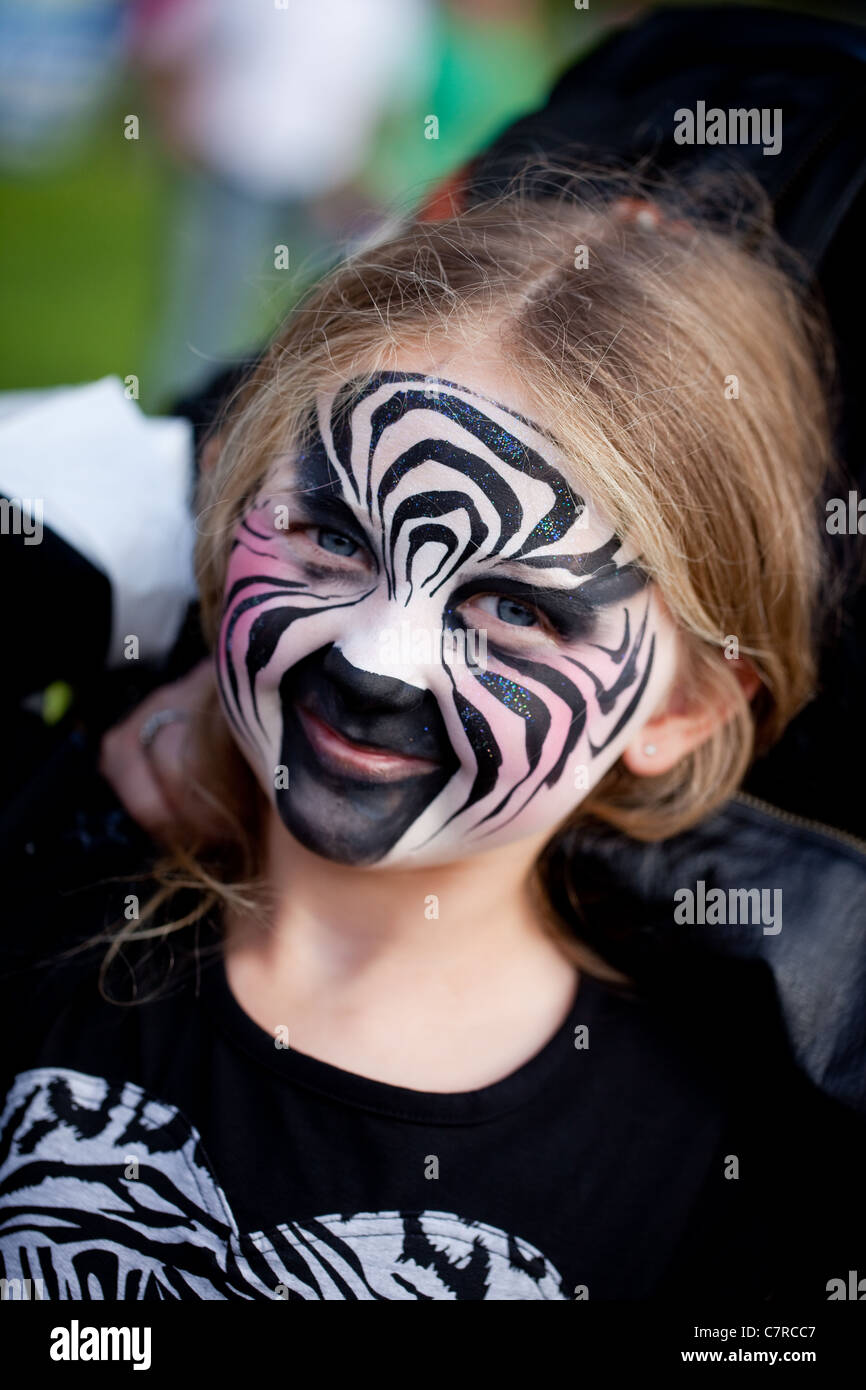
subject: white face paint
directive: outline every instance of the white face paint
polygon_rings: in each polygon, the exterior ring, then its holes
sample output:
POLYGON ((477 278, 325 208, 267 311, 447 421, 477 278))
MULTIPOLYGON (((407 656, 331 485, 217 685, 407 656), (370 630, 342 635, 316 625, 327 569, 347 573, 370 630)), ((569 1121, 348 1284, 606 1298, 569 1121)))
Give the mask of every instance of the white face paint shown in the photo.
POLYGON ((388 372, 319 396, 313 440, 290 466, 277 467, 239 525, 227 575, 218 657, 222 701, 235 736, 290 832, 307 848, 339 862, 361 865, 444 862, 556 827, 611 765, 650 713, 674 671, 674 630, 646 577, 612 531, 568 481, 571 470, 550 435, 517 412, 455 382, 408 372, 388 372))

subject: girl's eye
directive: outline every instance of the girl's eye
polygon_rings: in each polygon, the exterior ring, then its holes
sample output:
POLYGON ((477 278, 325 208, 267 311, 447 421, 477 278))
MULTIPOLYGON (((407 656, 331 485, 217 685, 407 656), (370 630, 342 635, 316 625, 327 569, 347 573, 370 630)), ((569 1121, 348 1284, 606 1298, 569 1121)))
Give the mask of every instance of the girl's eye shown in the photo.
POLYGON ((319 547, 331 553, 344 557, 352 557, 359 549, 358 543, 341 533, 323 528, 315 528, 315 539, 319 547))
POLYGON ((502 621, 513 625, 526 627, 536 625, 538 621, 533 610, 510 599, 500 598, 497 602, 496 615, 502 621))
POLYGON ((488 594, 473 599, 474 606, 494 615, 501 621, 509 625, 522 628, 541 627, 537 611, 532 607, 503 596, 488 594))

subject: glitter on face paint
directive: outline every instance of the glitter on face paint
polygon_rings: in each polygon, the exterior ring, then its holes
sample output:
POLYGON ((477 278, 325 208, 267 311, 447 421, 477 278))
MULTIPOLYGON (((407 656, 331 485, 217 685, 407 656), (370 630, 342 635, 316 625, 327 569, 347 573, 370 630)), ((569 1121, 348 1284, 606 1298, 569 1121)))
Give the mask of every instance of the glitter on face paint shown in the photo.
POLYGON ((504 676, 487 672, 480 672, 479 681, 495 694, 497 699, 506 707, 524 719, 532 718, 526 689, 504 676))

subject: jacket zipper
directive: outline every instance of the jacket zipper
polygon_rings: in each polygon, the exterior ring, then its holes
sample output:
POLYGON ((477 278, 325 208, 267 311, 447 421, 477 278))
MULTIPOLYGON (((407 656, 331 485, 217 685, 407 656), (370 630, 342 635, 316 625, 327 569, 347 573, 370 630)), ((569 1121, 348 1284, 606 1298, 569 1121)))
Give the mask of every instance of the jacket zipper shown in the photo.
POLYGON ((785 823, 798 826, 824 835, 866 856, 866 841, 848 832, 840 830, 814 819, 805 818, 777 807, 749 793, 739 792, 731 799, 749 806, 785 823))

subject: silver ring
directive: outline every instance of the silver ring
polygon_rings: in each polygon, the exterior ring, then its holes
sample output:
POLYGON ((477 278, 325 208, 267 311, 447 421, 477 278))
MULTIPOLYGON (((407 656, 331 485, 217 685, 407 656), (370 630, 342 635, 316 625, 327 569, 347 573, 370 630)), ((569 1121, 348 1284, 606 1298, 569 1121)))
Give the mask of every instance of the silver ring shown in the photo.
POLYGON ((171 723, 188 721, 190 717, 189 712, 181 709, 167 708, 156 711, 150 715, 139 731, 139 741, 142 748, 147 751, 151 746, 157 734, 162 727, 171 723))

